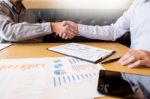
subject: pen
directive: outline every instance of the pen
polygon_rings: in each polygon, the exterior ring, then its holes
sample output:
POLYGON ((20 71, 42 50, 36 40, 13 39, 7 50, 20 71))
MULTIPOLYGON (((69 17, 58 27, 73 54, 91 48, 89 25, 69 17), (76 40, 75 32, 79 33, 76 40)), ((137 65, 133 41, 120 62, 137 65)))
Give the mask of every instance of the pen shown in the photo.
POLYGON ((101 62, 101 64, 105 64, 113 62, 118 60, 122 57, 118 57, 116 58, 112 58, 114 59, 107 60, 103 62, 101 62))

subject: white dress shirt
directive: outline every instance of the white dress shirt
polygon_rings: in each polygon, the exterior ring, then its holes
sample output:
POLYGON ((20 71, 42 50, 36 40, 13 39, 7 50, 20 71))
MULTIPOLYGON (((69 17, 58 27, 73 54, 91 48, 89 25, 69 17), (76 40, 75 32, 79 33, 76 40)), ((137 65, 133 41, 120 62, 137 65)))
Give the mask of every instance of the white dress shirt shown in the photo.
POLYGON ((116 21, 116 23, 106 26, 93 26, 78 24, 79 34, 81 36, 87 37, 88 38, 104 40, 108 40, 114 41, 118 38, 124 35, 125 33, 130 31, 131 35, 131 46, 129 46, 133 49, 141 49, 150 51, 150 0, 135 0, 128 10, 116 21))

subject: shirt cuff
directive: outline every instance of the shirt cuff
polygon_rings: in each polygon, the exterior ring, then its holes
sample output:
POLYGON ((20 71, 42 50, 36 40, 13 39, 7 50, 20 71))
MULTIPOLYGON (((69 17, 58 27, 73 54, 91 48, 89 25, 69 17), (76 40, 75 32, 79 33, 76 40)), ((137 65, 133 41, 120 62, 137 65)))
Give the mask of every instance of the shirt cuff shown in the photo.
POLYGON ((45 22, 47 23, 41 23, 41 26, 44 34, 48 34, 52 33, 51 29, 50 22, 45 22))
POLYGON ((85 29, 85 25, 79 24, 78 25, 78 29, 79 33, 78 36, 85 36, 85 35, 87 31, 85 29))

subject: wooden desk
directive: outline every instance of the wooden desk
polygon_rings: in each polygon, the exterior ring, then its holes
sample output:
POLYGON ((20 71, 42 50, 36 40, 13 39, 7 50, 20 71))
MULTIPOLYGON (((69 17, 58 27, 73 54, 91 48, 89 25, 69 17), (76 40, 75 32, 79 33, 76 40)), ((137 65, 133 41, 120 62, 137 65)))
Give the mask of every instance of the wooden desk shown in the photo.
MULTIPOLYGON (((20 43, 22 44, 15 44, 1 51, 0 52, 0 59, 4 59, 17 58, 28 58, 45 57, 53 57, 64 56, 47 50, 48 47, 50 47, 63 44, 65 43, 37 43, 33 44, 27 43, 29 44, 24 44, 20 43)), ((126 53, 129 49, 126 47, 118 43, 83 43, 85 44, 98 47, 103 48, 116 50, 118 52, 107 59, 112 58, 119 56, 121 56, 126 53)), ((103 65, 105 69, 110 70, 116 71, 120 71, 132 73, 141 74, 150 75, 150 69, 146 68, 140 68, 130 69, 126 67, 119 65, 118 63, 114 62, 115 63, 106 64, 108 65, 103 65)), ((113 99, 112 97, 105 97, 103 98, 95 98, 98 99, 113 99)), ((117 98, 113 98, 115 99, 117 98)))

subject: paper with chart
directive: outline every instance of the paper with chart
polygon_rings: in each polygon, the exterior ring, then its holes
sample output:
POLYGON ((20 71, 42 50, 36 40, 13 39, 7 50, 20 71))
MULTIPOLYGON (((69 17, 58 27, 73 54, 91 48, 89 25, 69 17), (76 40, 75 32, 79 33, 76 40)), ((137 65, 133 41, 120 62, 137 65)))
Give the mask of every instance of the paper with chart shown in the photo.
POLYGON ((88 62, 82 61, 78 59, 72 58, 62 58, 54 60, 53 65, 54 66, 53 69, 51 69, 53 73, 54 86, 56 87, 69 83, 76 81, 81 80, 88 78, 91 78, 97 76, 99 72, 100 68, 101 67, 97 64, 93 64, 88 62))
POLYGON ((12 44, 6 43, 0 43, 0 50, 1 50, 11 45, 12 44))
POLYGON ((99 69, 103 69, 100 65, 96 64, 94 64, 82 61, 78 59, 66 57, 59 57, 57 58, 39 58, 19 59, 13 59, 1 60, 0 63, 0 83, 1 81, 0 88, 0 99, 6 99, 10 98, 21 99, 21 97, 26 97, 23 99, 52 99, 50 98, 56 99, 60 99, 60 97, 66 99, 87 99, 92 97, 103 96, 98 93, 97 94, 97 89, 98 73, 99 69), (16 95, 16 92, 20 92, 18 93, 16 95), (81 95, 81 92, 85 92, 83 93, 81 95))
POLYGON ((51 77, 53 78, 54 84, 51 88, 55 88, 49 93, 52 93, 54 98, 56 99, 60 99, 60 97, 63 97, 65 99, 89 99, 95 97, 102 96, 97 91, 97 86, 99 70, 104 68, 97 64, 94 64, 79 60, 79 59, 64 57, 66 58, 63 58, 57 59, 53 61, 53 69, 50 69, 53 71, 53 75, 51 77), (57 95, 58 94, 60 95, 57 95))
POLYGON ((70 44, 66 44, 54 47, 48 48, 48 50, 60 53, 66 55, 78 58, 84 60, 91 62, 96 63, 100 61, 110 55, 114 53, 115 52, 114 50, 110 50, 99 48, 86 45, 82 44, 74 43, 68 43, 70 44))

